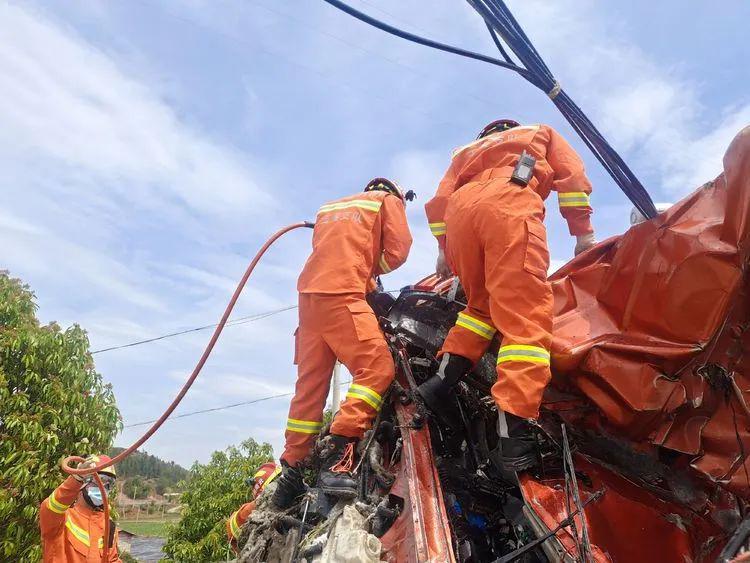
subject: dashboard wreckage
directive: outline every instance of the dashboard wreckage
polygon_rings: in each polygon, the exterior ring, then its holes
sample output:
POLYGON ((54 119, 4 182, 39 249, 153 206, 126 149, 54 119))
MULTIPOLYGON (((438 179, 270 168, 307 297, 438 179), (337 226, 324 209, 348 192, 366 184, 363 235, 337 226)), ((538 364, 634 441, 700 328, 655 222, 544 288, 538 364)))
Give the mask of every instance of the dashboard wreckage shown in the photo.
MULTIPOLYGON (((503 562, 584 561, 695 562, 748 560, 750 475, 746 460, 750 451, 750 296, 748 292, 748 260, 750 256, 750 127, 736 136, 725 156, 723 173, 650 221, 646 221, 580 255, 550 277, 555 297, 553 373, 536 427, 538 468, 516 475, 502 474, 496 460, 497 410, 488 392, 496 377, 494 345, 439 414, 428 413, 413 390, 437 369, 436 352, 463 305, 459 282, 429 277, 393 296, 385 293, 370 296, 397 363, 397 375, 374 425, 358 446, 359 498, 337 502, 311 487, 294 507, 281 513, 269 508, 271 494, 263 494, 241 537, 238 561, 358 561, 503 562)), ((315 454, 308 465, 314 471, 315 454)))

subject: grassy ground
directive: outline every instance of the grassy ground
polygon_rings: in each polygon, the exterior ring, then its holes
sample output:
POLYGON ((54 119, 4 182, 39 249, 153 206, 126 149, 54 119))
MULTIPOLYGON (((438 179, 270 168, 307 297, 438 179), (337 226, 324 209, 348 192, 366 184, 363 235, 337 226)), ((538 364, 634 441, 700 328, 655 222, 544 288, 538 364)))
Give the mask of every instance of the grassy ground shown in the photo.
POLYGON ((142 520, 138 522, 127 520, 123 520, 118 523, 119 527, 126 531, 139 536, 160 537, 167 537, 167 527, 172 523, 176 521, 176 519, 171 519, 169 520, 142 520))

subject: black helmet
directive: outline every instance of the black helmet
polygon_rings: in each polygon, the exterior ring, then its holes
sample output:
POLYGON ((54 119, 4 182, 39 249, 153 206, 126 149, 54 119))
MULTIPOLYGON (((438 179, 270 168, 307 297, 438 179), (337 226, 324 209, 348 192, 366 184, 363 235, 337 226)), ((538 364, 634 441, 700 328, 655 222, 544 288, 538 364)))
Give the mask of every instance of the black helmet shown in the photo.
POLYGON ((480 139, 489 135, 493 133, 505 131, 521 125, 517 121, 509 119, 500 119, 492 122, 483 128, 476 139, 480 139))
POLYGON ((365 187, 364 192, 376 190, 384 191, 397 196, 403 201, 412 201, 416 195, 411 189, 405 193, 398 183, 386 178, 378 177, 369 181, 365 187))

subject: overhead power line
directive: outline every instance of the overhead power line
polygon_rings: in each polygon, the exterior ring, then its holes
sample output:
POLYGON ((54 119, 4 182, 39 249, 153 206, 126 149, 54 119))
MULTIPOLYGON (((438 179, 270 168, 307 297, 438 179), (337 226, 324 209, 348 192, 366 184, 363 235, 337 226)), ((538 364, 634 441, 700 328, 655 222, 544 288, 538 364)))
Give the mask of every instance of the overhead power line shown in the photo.
MULTIPOLYGON (((188 417, 200 414, 225 410, 242 406, 250 405, 274 399, 293 396, 295 392, 287 392, 289 393, 278 394, 251 400, 221 406, 217 407, 192 411, 169 417, 167 420, 171 420, 188 417)), ((147 425, 154 423, 158 419, 156 419, 146 421, 124 425, 123 428, 129 428, 147 425)), ((342 386, 351 383, 351 379, 339 385, 342 386)))
MULTIPOLYGON (((222 406, 212 408, 193 411, 177 415, 172 416, 167 420, 172 420, 210 412, 214 412, 242 406, 254 404, 273 399, 291 396, 295 393, 292 392, 269 396, 253 400, 240 402, 222 406)), ((158 419, 153 419, 151 420, 124 425, 123 428, 129 428, 147 425, 154 423, 158 419)))
MULTIPOLYGON (((126 344, 109 347, 93 351, 91 355, 116 350, 136 346, 182 335, 214 328, 218 324, 209 324, 166 334, 159 336, 132 342, 126 344)), ((290 305, 282 308, 253 315, 238 318, 234 320, 227 322, 225 326, 234 326, 248 323, 263 319, 283 312, 297 308, 297 305, 290 305)))
MULTIPOLYGON (((216 324, 209 324, 166 334, 150 338, 96 350, 91 352, 92 355, 150 343, 194 332, 198 332, 216 327, 216 324)), ((238 318, 227 322, 225 326, 233 326, 245 324, 266 318, 290 310, 298 308, 298 305, 290 305, 281 308, 265 312, 238 318)), ((384 293, 396 294, 402 290, 389 290, 384 293)))

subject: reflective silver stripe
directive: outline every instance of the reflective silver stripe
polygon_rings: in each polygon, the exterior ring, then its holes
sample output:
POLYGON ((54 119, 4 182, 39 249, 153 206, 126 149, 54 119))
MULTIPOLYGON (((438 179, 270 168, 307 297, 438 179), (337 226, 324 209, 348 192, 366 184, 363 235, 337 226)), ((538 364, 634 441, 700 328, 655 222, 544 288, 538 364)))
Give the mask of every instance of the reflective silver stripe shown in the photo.
POLYGON ((446 223, 444 222, 438 222, 434 223, 429 223, 429 227, 431 232, 434 236, 441 236, 446 234, 447 230, 446 223))
POLYGON ((488 340, 492 339, 496 331, 496 329, 490 325, 468 315, 464 313, 459 313, 455 325, 466 329, 488 340))
POLYGON ((382 201, 364 200, 352 200, 350 201, 338 202, 324 205, 319 209, 318 214, 327 212, 340 210, 350 208, 358 208, 378 212, 382 205, 382 201))
POLYGON ((347 393, 347 398, 360 399, 376 410, 380 409, 382 405, 382 396, 374 390, 365 386, 357 384, 352 384, 347 393))
POLYGON ((569 192, 565 193, 558 193, 559 207, 585 207, 590 205, 590 200, 588 194, 584 192, 569 192))
POLYGON ((507 345, 501 347, 498 354, 497 364, 513 361, 535 363, 545 365, 550 365, 550 353, 545 349, 540 347, 527 345, 507 345))
POLYGON ((286 429, 293 432, 309 434, 315 434, 319 433, 323 426, 323 423, 318 421, 307 421, 288 418, 286 429))

